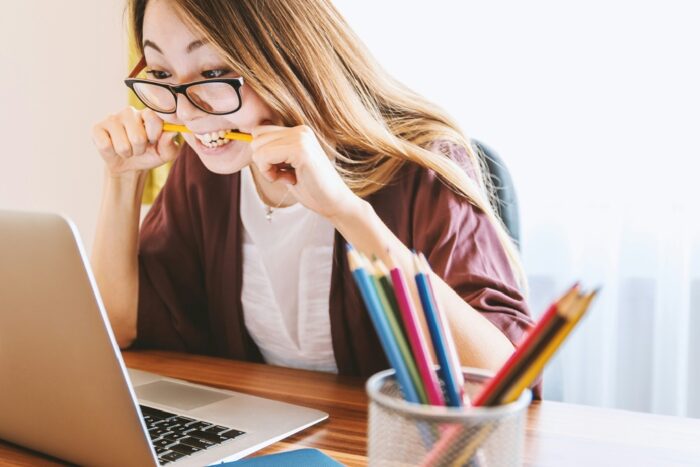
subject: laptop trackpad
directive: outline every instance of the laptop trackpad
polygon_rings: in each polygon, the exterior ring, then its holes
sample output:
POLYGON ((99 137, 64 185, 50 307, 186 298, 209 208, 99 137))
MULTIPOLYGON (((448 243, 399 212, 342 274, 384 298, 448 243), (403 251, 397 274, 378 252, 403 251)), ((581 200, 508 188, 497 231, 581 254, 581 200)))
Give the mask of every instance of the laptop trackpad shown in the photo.
POLYGON ((229 398, 230 396, 218 392, 177 383, 161 380, 135 387, 135 391, 139 399, 153 402, 182 410, 192 410, 216 402, 229 398))

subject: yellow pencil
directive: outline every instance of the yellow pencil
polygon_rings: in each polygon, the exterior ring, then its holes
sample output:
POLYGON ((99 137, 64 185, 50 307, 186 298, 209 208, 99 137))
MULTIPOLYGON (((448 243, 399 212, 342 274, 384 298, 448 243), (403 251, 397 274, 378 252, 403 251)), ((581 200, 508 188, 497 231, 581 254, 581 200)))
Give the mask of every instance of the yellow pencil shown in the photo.
MULTIPOLYGON (((452 467, 461 467, 465 465, 474 465, 481 466, 485 465, 485 460, 479 450, 482 445, 498 426, 495 422, 490 422, 480 427, 475 433, 470 435, 464 447, 456 458, 456 459, 452 461, 452 467), (477 457, 477 462, 473 463, 468 463, 473 457, 477 457)), ((465 434, 469 434, 469 430, 466 430, 462 427, 460 427, 460 431, 465 434)))
POLYGON ((597 289, 582 297, 574 304, 571 305, 571 311, 566 314, 569 320, 566 324, 554 337, 551 341, 512 387, 505 395, 501 403, 509 403, 517 400, 524 389, 532 384, 572 330, 577 324, 585 313, 598 292, 597 289))
MULTIPOLYGON (((253 140, 253 136, 247 133, 237 132, 227 132, 224 137, 225 139, 234 140, 239 140, 249 142, 253 140)), ((164 122, 163 126, 163 130, 173 132, 187 133, 191 133, 190 129, 183 125, 168 123, 164 122)))
MULTIPOLYGON (((532 384, 572 330, 584 315, 599 290, 595 290, 585 295, 580 295, 573 300, 568 302, 567 306, 562 308, 563 314, 569 321, 557 333, 525 372, 513 385, 500 402, 504 404, 513 402, 518 399, 523 391, 532 384)), ((475 453, 474 443, 470 443, 463 449, 452 466, 463 466, 475 453)), ((493 429, 492 423, 481 427, 474 437, 479 445, 493 429)))

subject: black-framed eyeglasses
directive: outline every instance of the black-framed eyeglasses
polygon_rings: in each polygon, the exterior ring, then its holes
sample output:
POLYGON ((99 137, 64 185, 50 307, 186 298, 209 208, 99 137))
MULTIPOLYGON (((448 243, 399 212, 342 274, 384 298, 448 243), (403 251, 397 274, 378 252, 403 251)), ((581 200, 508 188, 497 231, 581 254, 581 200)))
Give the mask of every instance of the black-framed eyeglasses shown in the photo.
POLYGON ((132 90, 145 106, 159 113, 171 114, 176 112, 177 104, 177 94, 182 94, 197 108, 207 113, 217 115, 224 115, 233 113, 239 110, 242 105, 240 89, 243 85, 243 78, 215 78, 178 85, 174 85, 150 80, 133 78, 146 66, 143 57, 124 82, 132 90))

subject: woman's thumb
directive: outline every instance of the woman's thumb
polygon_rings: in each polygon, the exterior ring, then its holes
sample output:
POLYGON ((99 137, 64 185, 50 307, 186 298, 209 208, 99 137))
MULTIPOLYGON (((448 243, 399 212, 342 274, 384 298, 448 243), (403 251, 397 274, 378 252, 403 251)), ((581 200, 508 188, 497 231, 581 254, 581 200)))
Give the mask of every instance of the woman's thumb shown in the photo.
POLYGON ((160 157, 165 161, 169 161, 176 158, 180 150, 180 145, 178 144, 179 138, 179 134, 175 132, 165 132, 161 134, 156 146, 156 149, 160 157))

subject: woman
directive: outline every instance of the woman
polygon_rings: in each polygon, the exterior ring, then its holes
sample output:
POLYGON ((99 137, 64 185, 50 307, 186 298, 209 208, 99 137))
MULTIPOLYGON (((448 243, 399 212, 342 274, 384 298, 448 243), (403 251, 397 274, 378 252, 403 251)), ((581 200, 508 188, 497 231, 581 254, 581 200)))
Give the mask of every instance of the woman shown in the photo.
POLYGON ((148 81, 129 81, 149 110, 127 108, 94 126, 93 139, 106 164, 104 192, 92 260, 96 277, 119 345, 173 349, 346 374, 368 375, 388 366, 346 263, 344 243, 349 242, 361 252, 387 260, 389 253, 407 270, 411 270, 411 248, 425 253, 435 272, 433 282, 452 329, 463 365, 496 370, 513 351, 513 345, 530 326, 517 253, 489 204, 477 158, 467 140, 444 113, 388 76, 367 52, 329 0, 286 2, 267 0, 131 0, 130 20, 145 61, 148 81), (146 170, 175 160, 165 187, 139 228, 139 211, 146 170), (185 125, 194 132, 183 134, 184 143, 178 146, 173 133, 163 131, 163 121, 185 125), (234 130, 253 134, 253 143, 223 140, 223 133, 234 130))

